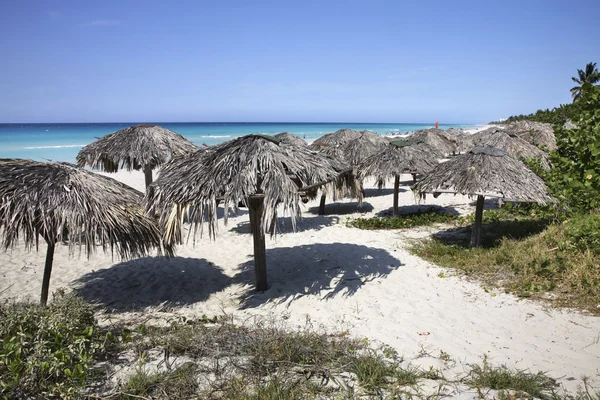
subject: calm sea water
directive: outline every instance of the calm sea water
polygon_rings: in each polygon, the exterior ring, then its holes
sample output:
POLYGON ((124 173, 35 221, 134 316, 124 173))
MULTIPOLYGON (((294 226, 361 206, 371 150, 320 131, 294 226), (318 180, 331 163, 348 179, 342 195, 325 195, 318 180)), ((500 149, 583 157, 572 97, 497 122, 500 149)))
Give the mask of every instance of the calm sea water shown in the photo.
MULTIPOLYGON (((37 160, 49 160, 74 162, 77 154, 82 147, 100 137, 131 125, 131 123, 98 123, 94 124, 0 124, 0 158, 27 158, 37 160)), ((290 132, 311 141, 327 133, 333 132, 342 128, 348 128, 360 130, 371 130, 383 135, 405 133, 434 126, 430 124, 393 123, 389 124, 359 123, 157 123, 184 136, 197 145, 205 144, 214 145, 241 136, 254 133, 273 134, 281 132, 290 132)), ((471 128, 475 125, 445 124, 440 124, 440 128, 445 129, 452 127, 459 128, 471 128)))

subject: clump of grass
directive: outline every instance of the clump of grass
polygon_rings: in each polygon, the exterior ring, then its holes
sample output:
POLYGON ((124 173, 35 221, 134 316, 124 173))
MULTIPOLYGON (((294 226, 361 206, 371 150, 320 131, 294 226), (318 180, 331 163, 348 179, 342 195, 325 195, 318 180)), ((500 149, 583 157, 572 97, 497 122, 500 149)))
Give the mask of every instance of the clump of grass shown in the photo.
MULTIPOLYGON (((468 248, 465 241, 451 241, 440 238, 426 239, 415 243, 412 247, 412 252, 442 267, 454 268, 483 281, 487 287, 502 287, 508 292, 524 297, 536 297, 551 301, 556 305, 586 309, 593 313, 600 313, 597 306, 600 302, 600 271, 597 266, 600 262, 600 257, 590 248, 580 245, 574 246, 573 231, 582 232, 572 228, 581 226, 583 217, 577 217, 563 223, 550 225, 540 233, 522 239, 504 238, 495 241, 496 245, 482 248, 468 248)), ((495 234, 503 234, 502 225, 495 225, 487 229, 494 229, 495 234)))
POLYGON ((186 363, 181 366, 171 371, 149 373, 139 368, 133 375, 131 375, 119 394, 115 399, 122 400, 130 400, 148 397, 181 400, 193 398, 197 393, 199 386, 196 378, 198 371, 196 365, 192 363, 186 363))
POLYGON ((348 222, 349 226, 361 229, 369 230, 386 229, 400 229, 411 228, 419 226, 426 226, 438 223, 450 223, 458 220, 457 215, 435 212, 423 212, 421 213, 416 213, 406 214, 396 217, 387 217, 357 218, 348 222))
POLYGON ((386 386, 395 373, 395 366, 388 363, 380 356, 378 354, 370 352, 369 354, 362 355, 354 358, 352 363, 351 370, 356 376, 361 386, 370 392, 375 392, 378 388, 382 388, 386 386))
POLYGON ((480 390, 484 388, 502 391, 510 390, 516 392, 518 398, 526 394, 530 397, 545 400, 549 400, 555 397, 554 391, 558 386, 554 379, 548 377, 545 373, 539 372, 535 374, 527 371, 511 370, 504 366, 495 367, 490 365, 485 357, 481 365, 470 365, 471 369, 464 383, 471 387, 480 390))

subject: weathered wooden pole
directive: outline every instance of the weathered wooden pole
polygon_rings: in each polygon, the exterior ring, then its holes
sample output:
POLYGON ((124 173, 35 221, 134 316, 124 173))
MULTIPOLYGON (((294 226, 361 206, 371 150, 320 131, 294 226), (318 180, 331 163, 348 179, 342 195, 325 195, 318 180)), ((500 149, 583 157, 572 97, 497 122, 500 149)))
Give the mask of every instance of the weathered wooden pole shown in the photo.
POLYGON ((472 228, 472 232, 470 244, 471 247, 481 247, 481 232, 482 218, 484 203, 484 196, 478 195, 476 203, 475 221, 472 228))
POLYGON ((55 248, 55 243, 53 242, 47 241, 48 245, 43 278, 42 283, 41 295, 40 302, 42 305, 46 305, 48 297, 50 280, 52 269, 54 252, 55 248))
POLYGON ((152 168, 148 166, 147 165, 144 169, 145 181, 145 185, 147 190, 148 187, 152 182, 153 181, 152 168))
POLYGON ((321 215, 325 215, 325 208, 326 198, 326 194, 322 194, 321 198, 320 199, 319 211, 318 214, 321 215))
POLYGON ((399 179, 400 179, 399 175, 396 175, 394 181, 394 187, 393 208, 393 216, 398 216, 398 207, 399 187, 399 179))
POLYGON ((255 270, 256 288, 257 291, 263 291, 267 290, 266 252, 265 243, 265 236, 263 228, 262 219, 264 204, 264 195, 253 195, 248 200, 248 206, 252 235, 253 233, 254 249, 255 270))
POLYGON ((416 184, 417 180, 417 175, 416 173, 412 173, 413 184, 416 184))

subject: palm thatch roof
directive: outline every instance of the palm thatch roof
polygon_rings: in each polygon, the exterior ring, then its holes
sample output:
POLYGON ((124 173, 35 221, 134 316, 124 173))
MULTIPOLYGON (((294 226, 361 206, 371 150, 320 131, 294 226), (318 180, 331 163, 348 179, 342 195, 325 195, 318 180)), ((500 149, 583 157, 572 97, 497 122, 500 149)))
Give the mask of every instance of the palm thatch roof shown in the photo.
POLYGON ((389 142, 386 138, 371 131, 364 130, 362 131, 357 131, 349 129, 341 129, 335 132, 327 134, 318 139, 309 146, 314 149, 319 151, 343 162, 350 166, 355 167, 363 160, 371 155, 380 151, 389 142))
POLYGON ((459 193, 464 195, 497 197, 513 202, 534 202, 543 204, 548 200, 547 189, 542 179, 530 170, 520 161, 501 150, 488 147, 478 147, 440 164, 414 185, 412 189, 416 194, 431 193, 459 193))
POLYGON ((296 135, 286 132, 282 132, 275 135, 274 136, 282 141, 282 142, 298 146, 307 146, 307 144, 305 140, 296 135))
POLYGON ((87 166, 108 172, 115 172, 122 168, 129 170, 149 169, 151 170, 165 163, 175 155, 195 150, 196 146, 181 135, 159 126, 150 124, 138 124, 107 135, 82 148, 76 158, 78 166, 87 166))
POLYGON ((388 179, 407 173, 414 174, 423 174, 428 172, 438 165, 438 159, 443 158, 443 154, 439 153, 436 149, 421 141, 413 140, 405 141, 394 141, 386 145, 383 150, 370 156, 362 161, 358 166, 358 175, 359 179, 364 179, 369 176, 375 177, 379 187, 383 187, 388 179))
POLYGON ((550 123, 544 123, 525 120, 511 122, 505 126, 505 129, 513 132, 522 139, 540 148, 550 151, 557 149, 556 140, 553 128, 550 123))
POLYGON ((476 147, 487 146, 500 149, 517 158, 524 159, 537 158, 545 169, 550 168, 548 156, 544 151, 522 139, 512 132, 503 130, 499 128, 494 127, 476 133, 464 138, 459 149, 462 153, 476 147))
MULTIPOLYGON (((292 223, 295 229, 296 218, 300 215, 299 203, 302 195, 307 194, 325 183, 338 181, 341 172, 336 167, 334 161, 306 147, 300 147, 287 144, 274 137, 259 135, 249 135, 226 142, 207 152, 196 152, 167 164, 162 168, 160 176, 150 187, 147 196, 148 210, 161 215, 161 224, 165 229, 165 241, 170 244, 181 240, 181 223, 184 210, 193 209, 191 218, 196 228, 205 219, 208 223, 209 235, 215 236, 217 216, 216 211, 218 202, 222 201, 226 210, 231 209, 237 211, 239 202, 246 203, 251 196, 258 195, 264 196, 264 208, 261 221, 264 231, 268 231, 276 217, 276 209, 280 205, 291 215, 292 223)), ((225 222, 227 222, 227 212, 225 212, 225 222)))
MULTIPOLYGON (((147 217, 142 206, 143 197, 141 193, 113 179, 86 171, 70 163, 47 163, 18 159, 0 159, 0 241, 5 249, 12 247, 22 238, 27 249, 35 245, 38 249, 39 237, 43 238, 48 245, 42 289, 41 303, 46 304, 55 244, 66 241, 72 255, 77 247, 80 252, 83 246, 89 258, 99 245, 105 251, 117 252, 123 259, 146 255, 154 246, 160 248, 161 236, 155 221, 147 217)), ((165 249, 170 254, 170 246, 165 249)))
POLYGON ((26 247, 36 246, 40 237, 56 243, 67 241, 71 250, 84 245, 88 257, 95 251, 98 244, 104 250, 116 251, 123 258, 139 257, 145 255, 153 248, 160 245, 160 234, 155 222, 144 214, 142 193, 113 179, 86 171, 72 164, 66 163, 49 163, 18 159, 0 159, 0 238, 5 248, 13 247, 22 235, 26 247))
POLYGON ((454 137, 454 133, 450 134, 441 129, 431 128, 432 129, 417 130, 409 136, 410 139, 422 141, 434 148, 445 156, 454 155, 457 151, 459 138, 457 134, 455 139, 454 137))

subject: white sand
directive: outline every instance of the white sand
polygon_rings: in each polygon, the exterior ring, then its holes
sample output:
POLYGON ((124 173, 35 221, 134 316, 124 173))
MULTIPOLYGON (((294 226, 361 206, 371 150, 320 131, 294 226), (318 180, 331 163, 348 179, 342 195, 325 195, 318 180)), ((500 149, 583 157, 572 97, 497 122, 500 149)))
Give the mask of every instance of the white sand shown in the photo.
MULTIPOLYGON (((494 363, 516 368, 547 372, 570 390, 576 390, 583 374, 598 382, 600 377, 600 319, 571 311, 547 309, 541 304, 500 293, 487 293, 476 283, 457 277, 410 254, 406 249, 411 237, 425 236, 436 230, 431 228, 405 231, 364 231, 344 226, 346 220, 360 215, 371 216, 393 205, 390 188, 381 193, 369 188, 362 210, 351 199, 327 206, 328 216, 316 216, 317 202, 308 203, 297 233, 291 232, 289 219, 281 218, 280 235, 274 240, 267 240, 267 258, 270 289, 261 295, 253 292, 252 242, 246 212, 231 219, 227 228, 222 225, 216 241, 198 237, 195 243, 179 247, 177 259, 147 258, 123 263, 100 252, 88 261, 84 254, 70 258, 66 246, 57 247, 50 288, 51 292, 59 288, 78 289, 83 297, 114 311, 108 317, 135 320, 163 320, 179 316, 196 316, 228 313, 241 320, 255 316, 284 318, 293 326, 303 326, 309 321, 315 326, 338 330, 348 329, 351 333, 391 345, 414 364, 439 366, 438 356, 442 350, 455 360, 444 374, 459 375, 467 369, 467 364, 480 362, 484 354, 494 363), (422 358, 423 350, 431 355, 422 358)), ((39 253, 28 253, 19 247, 0 255, 0 298, 37 299, 40 291, 46 247, 41 245, 39 253)), ((459 213, 472 212, 471 200, 462 196, 443 195, 435 200, 429 195, 425 203, 454 207, 459 213)), ((143 174, 122 172, 111 175, 143 191, 143 174)), ((413 193, 404 185, 399 204, 414 205, 413 193)))

